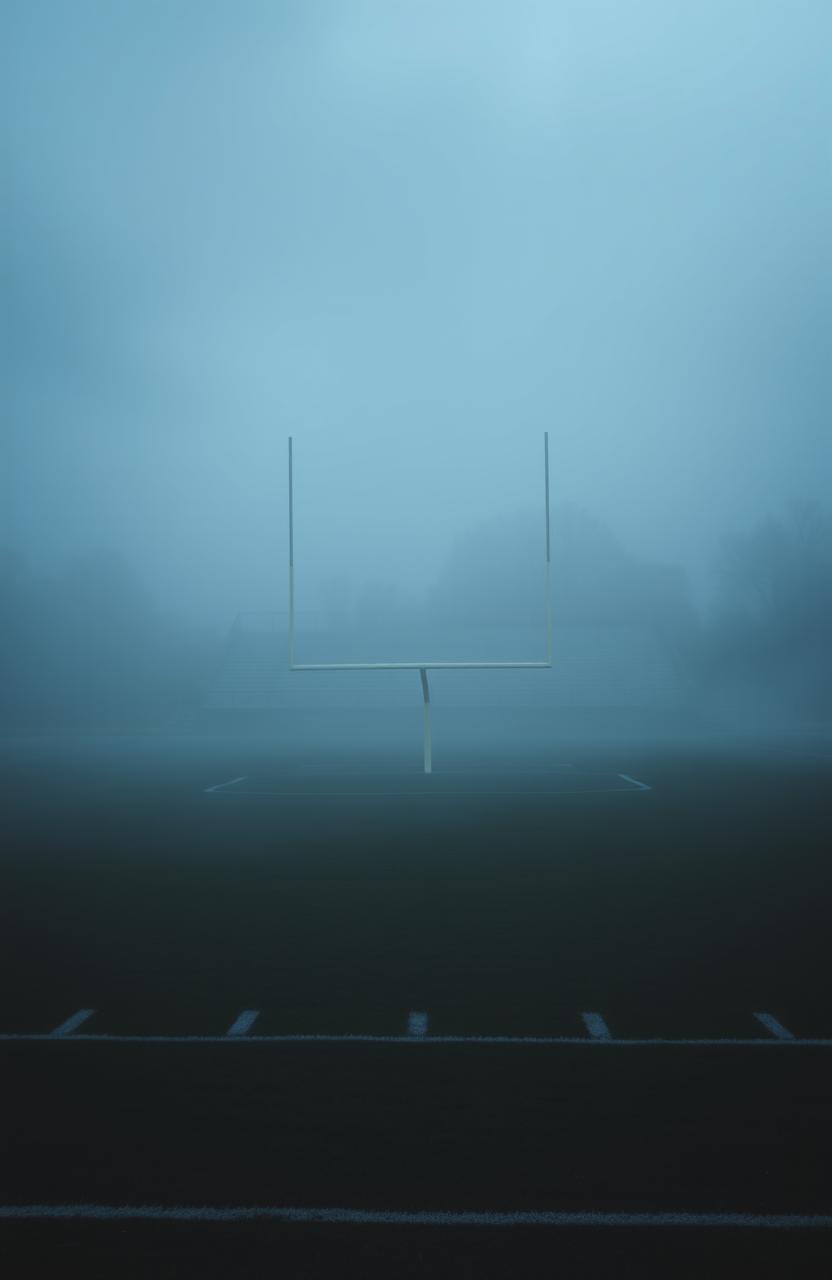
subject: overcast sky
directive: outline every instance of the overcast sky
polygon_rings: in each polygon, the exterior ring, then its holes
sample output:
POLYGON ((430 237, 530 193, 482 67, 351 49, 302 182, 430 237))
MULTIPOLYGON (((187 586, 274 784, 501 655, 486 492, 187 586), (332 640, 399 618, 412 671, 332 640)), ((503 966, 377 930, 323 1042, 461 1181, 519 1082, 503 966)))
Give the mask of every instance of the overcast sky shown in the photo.
POLYGON ((744 527, 795 498, 825 498, 832 478, 832 163, 832 5, 826 0, 368 0, 3 0, 4 270, 4 481, 0 536, 41 569, 91 547, 119 548, 138 567, 163 605, 222 621, 241 609, 284 607, 287 434, 296 437, 299 572, 309 607, 325 578, 399 577, 416 591, 428 583, 456 535, 491 514, 542 504, 542 431, 550 431, 553 500, 579 503, 604 520, 635 554, 684 563, 700 585, 720 532, 744 527))

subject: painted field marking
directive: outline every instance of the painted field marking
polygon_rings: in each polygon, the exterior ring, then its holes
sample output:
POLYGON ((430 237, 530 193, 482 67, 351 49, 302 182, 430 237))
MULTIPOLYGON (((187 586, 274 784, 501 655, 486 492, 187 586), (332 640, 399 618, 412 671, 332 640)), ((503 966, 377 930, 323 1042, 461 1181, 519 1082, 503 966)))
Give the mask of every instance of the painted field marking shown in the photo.
POLYGON ((762 1025, 777 1039, 781 1041, 791 1041, 795 1040, 794 1035, 787 1029, 775 1018, 771 1014, 764 1012, 755 1012, 753 1016, 762 1025))
POLYGON ((560 1227, 631 1227, 734 1228, 780 1230, 832 1229, 832 1214, 721 1212, 640 1212, 515 1210, 506 1212, 369 1210, 339 1207, 205 1206, 118 1205, 79 1203, 75 1204, 22 1204, 0 1205, 0 1219, 76 1219, 102 1221, 148 1221, 238 1222, 267 1219, 287 1222, 377 1225, 497 1227, 525 1226, 560 1227))
POLYGON ((231 1037, 237 1037, 246 1035, 256 1020, 259 1014, 260 1010, 243 1010, 235 1020, 226 1032, 226 1036, 231 1037))
POLYGON ((603 1017, 598 1012, 584 1012, 581 1016, 583 1021, 590 1036, 597 1040, 604 1041, 609 1041, 612 1039, 610 1031, 603 1017))
POLYGON ((243 775, 236 778, 204 789, 204 794, 213 793, 220 793, 247 779, 248 775, 243 775))
MULTIPOLYGON (((572 770, 574 776, 606 778, 617 777, 630 785, 625 788, 601 786, 574 791, 558 791, 547 788, 527 791, 496 787, 469 789, 465 786, 448 790, 428 784, 411 790, 346 789, 306 790, 277 785, 271 788, 257 787, 233 789, 250 776, 245 775, 204 789, 204 793, 237 798, 254 797, 274 797, 306 800, 321 797, 353 798, 452 797, 504 796, 533 797, 542 796, 555 799, 572 799, 576 797, 604 794, 627 794, 633 791, 651 791, 650 786, 625 774, 603 774, 577 768, 572 762, 556 762, 547 770, 501 771, 500 779, 550 778, 555 770, 572 770)), ((348 771, 338 776, 345 779, 374 777, 397 778, 407 777, 424 785, 426 775, 418 774, 411 770, 390 770, 370 775, 357 771, 348 771)), ((432 773, 426 777, 439 780, 479 778, 487 781, 490 772, 479 770, 448 770, 432 773)))
POLYGON ((426 1037, 428 1029, 428 1016, 427 1012, 419 1011, 411 1011, 408 1016, 408 1023, 407 1025, 408 1035, 412 1037, 426 1037))
POLYGON ((92 1016, 95 1011, 94 1009, 81 1009, 67 1019, 57 1027, 50 1034, 50 1038, 55 1037, 63 1038, 72 1036, 83 1023, 92 1016))
POLYGON ((313 800, 323 797, 348 800, 355 798, 392 798, 435 799, 466 797, 488 799, 493 797, 542 798, 557 800, 571 800, 603 795, 625 795, 653 790, 650 786, 623 774, 617 776, 631 785, 625 787, 606 787, 588 788, 572 791, 559 791, 551 789, 530 790, 494 788, 482 789, 435 789, 428 785, 420 789, 406 790, 331 790, 243 789, 231 790, 232 782, 205 789, 205 793, 212 793, 218 796, 243 799, 250 797, 278 797, 282 799, 313 800))
MULTIPOLYGON (((471 778, 488 779, 497 776, 504 778, 546 778, 551 776, 553 770, 577 769, 573 762, 557 761, 544 769, 513 769, 509 768, 489 769, 457 769, 452 767, 434 770, 431 776, 435 778, 471 778)), ((411 768, 385 769, 380 768, 369 773, 366 769, 344 769, 337 772, 337 778, 405 778, 423 780, 425 775, 411 768)), ((308 773, 297 772, 287 775, 306 780, 319 776, 308 773)), ((584 773, 588 771, 578 770, 584 773)))
POLYGON ((455 1045, 560 1046, 624 1048, 681 1047, 704 1048, 708 1047, 775 1048, 832 1048, 832 1038, 762 1038, 666 1038, 656 1037, 599 1039, 590 1036, 430 1035, 423 1036, 399 1035, 300 1033, 231 1036, 227 1035, 87 1033, 79 1035, 50 1033, 0 1033, 0 1043, 42 1042, 61 1043, 82 1042, 87 1045, 99 1043, 148 1044, 278 1044, 301 1043, 336 1044, 404 1044, 455 1045))
POLYGON ((638 790, 643 791, 648 791, 653 790, 649 785, 639 781, 628 775, 621 773, 617 775, 623 780, 629 783, 638 790))

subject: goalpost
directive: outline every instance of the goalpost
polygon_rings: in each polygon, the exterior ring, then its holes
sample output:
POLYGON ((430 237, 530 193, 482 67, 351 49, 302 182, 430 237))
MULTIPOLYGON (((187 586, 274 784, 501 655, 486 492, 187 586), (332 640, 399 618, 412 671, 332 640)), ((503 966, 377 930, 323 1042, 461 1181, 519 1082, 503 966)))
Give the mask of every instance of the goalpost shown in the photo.
POLYGON ((295 663, 294 608, 294 509, 293 484, 293 438, 288 438, 289 525, 289 587, 288 663, 290 671, 419 670, 423 699, 423 729, 424 773, 432 773, 432 752, 428 671, 455 669, 550 669, 552 664, 552 619, 551 596, 548 432, 544 432, 544 483, 545 551, 544 592, 545 597, 546 657, 544 661, 480 661, 476 662, 423 660, 402 662, 346 663, 295 663))

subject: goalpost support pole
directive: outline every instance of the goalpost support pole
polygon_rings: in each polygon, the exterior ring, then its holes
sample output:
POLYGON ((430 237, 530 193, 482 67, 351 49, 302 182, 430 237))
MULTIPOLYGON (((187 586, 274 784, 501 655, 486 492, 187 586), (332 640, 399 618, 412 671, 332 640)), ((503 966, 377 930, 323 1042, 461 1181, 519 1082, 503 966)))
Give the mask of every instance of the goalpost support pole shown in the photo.
POLYGON ((429 775, 432 771, 432 753, 430 711, 430 696, 427 672, 426 667, 419 668, 423 697, 423 735, 424 757, 424 772, 429 775))
POLYGON ((548 666, 552 665, 552 614, 551 581, 550 530, 550 499, 549 476, 549 438, 547 430, 544 434, 544 471, 545 493, 545 588, 546 628, 546 659, 548 666))
POLYGON ((293 509, 293 443, 291 435, 288 440, 288 485, 289 521, 289 565, 288 569, 289 595, 288 605, 289 609, 288 628, 288 656, 290 669, 294 668, 294 568, 293 509))

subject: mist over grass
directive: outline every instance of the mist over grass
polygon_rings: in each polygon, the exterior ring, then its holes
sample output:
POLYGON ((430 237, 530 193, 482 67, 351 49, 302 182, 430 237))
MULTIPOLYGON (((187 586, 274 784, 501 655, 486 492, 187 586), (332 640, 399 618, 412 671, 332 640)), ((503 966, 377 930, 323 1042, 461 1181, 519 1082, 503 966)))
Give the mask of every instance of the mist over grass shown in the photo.
POLYGON ((697 680, 711 701, 736 719, 769 715, 819 722, 832 720, 832 532, 828 512, 817 504, 793 504, 782 516, 765 519, 746 532, 723 537, 715 566, 715 596, 698 659, 697 680))
POLYGON ((220 651, 218 636, 159 610, 146 586, 122 556, 110 550, 72 558, 50 574, 34 574, 21 559, 7 553, 0 558, 0 615, 5 619, 0 636, 0 715, 8 728, 25 728, 175 725, 200 705, 206 681, 220 651))
MULTIPOLYGON (((832 721, 832 540, 828 515, 818 504, 801 504, 719 541, 706 606, 695 608, 682 567, 633 556, 603 522, 578 507, 555 507, 552 516, 555 665, 558 634, 564 628, 641 629, 660 638, 680 676, 681 713, 695 712, 715 727, 745 724, 753 733, 771 725, 811 725, 832 721)), ((173 727, 194 722, 220 664, 232 616, 223 628, 202 627, 159 609, 147 586, 122 555, 104 551, 71 558, 53 573, 36 575, 20 557, 5 552, 0 566, 0 712, 7 728, 147 725, 173 727)), ((470 529, 453 544, 436 579, 421 597, 410 595, 394 580, 363 583, 353 591, 335 580, 323 589, 318 625, 333 641, 368 647, 408 641, 409 636, 442 637, 447 626, 471 635, 506 632, 509 650, 516 632, 544 633, 540 516, 520 511, 470 529)), ((274 646, 285 651, 285 613, 275 609, 274 646)))

